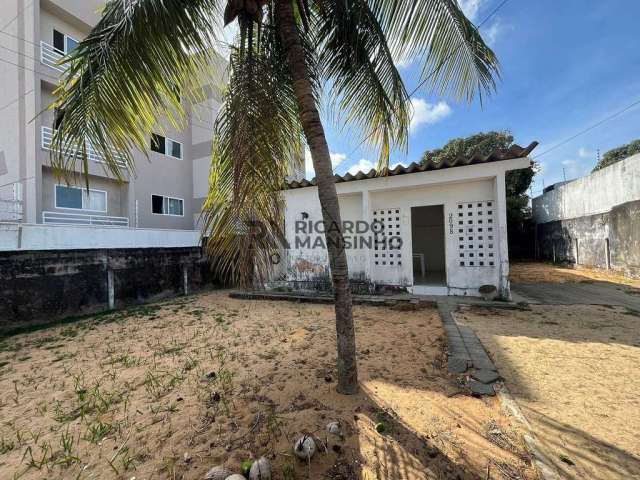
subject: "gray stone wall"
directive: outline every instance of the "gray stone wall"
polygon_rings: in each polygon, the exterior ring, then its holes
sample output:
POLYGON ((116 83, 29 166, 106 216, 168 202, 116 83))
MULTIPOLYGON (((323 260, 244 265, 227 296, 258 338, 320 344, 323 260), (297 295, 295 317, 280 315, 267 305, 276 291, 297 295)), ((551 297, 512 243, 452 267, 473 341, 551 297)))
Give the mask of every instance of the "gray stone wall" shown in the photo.
POLYGON ((201 288, 212 280, 209 268, 201 248, 171 248, 27 251, 0 252, 0 332, 16 325, 45 322, 68 316, 94 312, 144 302, 164 296, 180 295, 201 288))
POLYGON ((611 269, 633 277, 640 277, 640 200, 619 205, 605 213, 538 224, 536 228, 537 243, 536 247, 538 258, 555 262, 574 264, 603 269, 611 269))

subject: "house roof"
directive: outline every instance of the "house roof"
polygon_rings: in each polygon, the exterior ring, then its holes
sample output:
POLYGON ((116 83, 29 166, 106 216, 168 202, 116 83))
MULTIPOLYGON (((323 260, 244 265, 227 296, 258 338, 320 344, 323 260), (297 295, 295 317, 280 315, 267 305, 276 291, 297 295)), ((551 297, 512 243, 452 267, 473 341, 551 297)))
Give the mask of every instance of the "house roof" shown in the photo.
MULTIPOLYGON (((537 146, 539 142, 535 141, 528 146, 524 148, 516 144, 512 145, 509 149, 501 151, 496 150, 485 156, 477 154, 467 158, 463 157, 458 157, 452 160, 439 163, 431 161, 419 164, 414 162, 407 166, 399 165, 388 171, 387 176, 392 176, 458 167, 470 165, 490 163, 498 161, 511 160, 527 157, 537 146)), ((371 179, 379 176, 375 169, 371 169, 367 174, 361 171, 354 175, 347 173, 344 175, 335 174, 335 183, 339 183, 360 180, 371 179)), ((317 185, 316 178, 310 180, 305 179, 298 181, 292 181, 288 183, 288 188, 291 189, 308 187, 317 185)))

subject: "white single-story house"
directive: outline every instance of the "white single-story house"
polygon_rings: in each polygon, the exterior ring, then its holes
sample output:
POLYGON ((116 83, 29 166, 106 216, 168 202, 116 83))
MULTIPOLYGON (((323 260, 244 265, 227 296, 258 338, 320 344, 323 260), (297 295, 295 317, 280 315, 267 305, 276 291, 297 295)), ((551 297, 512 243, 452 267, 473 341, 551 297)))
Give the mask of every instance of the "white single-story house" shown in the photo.
MULTIPOLYGON (((350 277, 373 284, 403 287, 415 294, 450 295, 477 295, 479 287, 493 284, 502 297, 510 298, 505 182, 506 171, 530 168, 531 160, 527 157, 538 144, 534 142, 525 148, 515 145, 508 150, 484 156, 476 155, 441 164, 429 163, 395 167, 385 176, 378 176, 374 170, 367 173, 336 175, 336 184, 347 250, 350 277)), ((312 281, 316 278, 328 278, 329 270, 327 254, 321 222, 322 218, 315 179, 289 182, 284 194, 286 203, 285 234, 289 248, 284 257, 287 281, 312 281)))

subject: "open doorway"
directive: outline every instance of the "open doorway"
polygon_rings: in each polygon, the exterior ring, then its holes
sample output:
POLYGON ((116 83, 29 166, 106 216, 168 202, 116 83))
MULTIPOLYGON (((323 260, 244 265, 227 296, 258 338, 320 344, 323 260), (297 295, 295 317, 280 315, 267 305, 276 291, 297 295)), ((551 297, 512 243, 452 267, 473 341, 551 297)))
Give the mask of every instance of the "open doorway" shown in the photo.
POLYGON ((443 204, 434 206, 416 207, 411 208, 412 256, 414 285, 437 286, 446 286, 445 233, 444 210, 443 204))

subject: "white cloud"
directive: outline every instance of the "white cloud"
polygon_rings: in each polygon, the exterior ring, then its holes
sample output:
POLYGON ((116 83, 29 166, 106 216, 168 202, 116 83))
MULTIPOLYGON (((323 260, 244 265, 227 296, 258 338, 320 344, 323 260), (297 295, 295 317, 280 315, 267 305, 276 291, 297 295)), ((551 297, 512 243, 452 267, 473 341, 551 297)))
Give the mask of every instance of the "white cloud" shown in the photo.
POLYGON ((561 171, 562 177, 560 178, 569 180, 581 177, 590 172, 590 167, 583 161, 571 158, 568 158, 561 161, 561 164, 563 167, 561 171))
POLYGON ((412 98, 411 101, 413 112, 410 125, 410 131, 413 132, 424 124, 431 124, 436 123, 452 114, 452 110, 446 102, 441 101, 436 104, 431 104, 420 98, 412 98))
POLYGON ((588 158, 592 159, 594 156, 594 152, 591 151, 584 147, 580 147, 578 150, 578 156, 582 158, 588 158))
MULTIPOLYGON (((315 174, 311 157, 311 154, 308 148, 305 148, 305 176, 309 179, 314 178, 315 174)), ((342 153, 330 153, 331 160, 334 171, 346 158, 346 154, 342 153)))
POLYGON ((458 0, 458 4, 464 13, 467 18, 473 22, 475 22, 483 0, 458 0))
POLYGON ((348 173, 354 175, 361 171, 367 173, 376 166, 372 162, 364 158, 359 160, 356 164, 352 165, 348 170, 348 173))
POLYGON ((332 161, 332 165, 334 169, 342 163, 346 158, 346 154, 342 153, 330 153, 331 161, 332 161))
POLYGON ((409 67, 417 58, 416 56, 407 56, 395 57, 394 55, 394 63, 396 67, 400 69, 409 67))
POLYGON ((406 167, 408 164, 404 161, 398 161, 394 162, 390 162, 389 169, 393 170, 395 168, 398 166, 401 166, 406 167))
POLYGON ((484 38, 489 46, 494 46, 498 38, 502 33, 505 29, 505 27, 499 18, 496 18, 494 22, 490 24, 486 30, 482 34, 483 38, 484 38))

